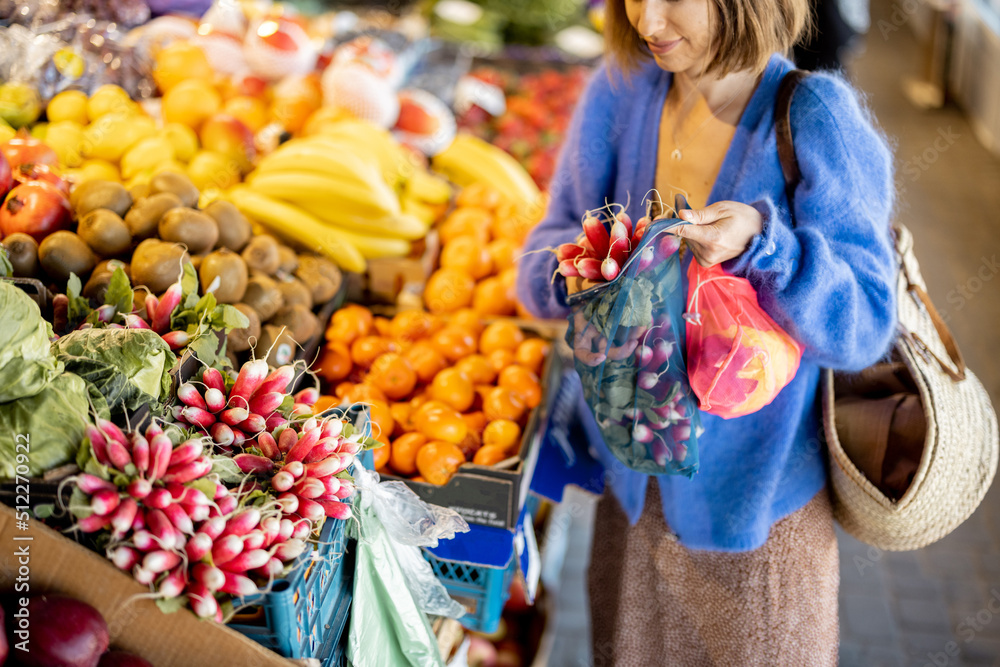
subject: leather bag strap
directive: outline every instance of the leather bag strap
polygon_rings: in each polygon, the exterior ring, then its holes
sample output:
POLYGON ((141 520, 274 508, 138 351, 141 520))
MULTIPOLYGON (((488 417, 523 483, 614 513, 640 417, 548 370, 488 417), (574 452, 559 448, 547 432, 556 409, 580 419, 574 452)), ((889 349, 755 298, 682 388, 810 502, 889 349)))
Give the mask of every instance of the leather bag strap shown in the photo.
POLYGON ((909 331, 908 336, 916 347, 918 352, 928 361, 932 358, 937 362, 943 372, 949 376, 954 382, 960 382, 966 379, 966 367, 964 359, 952 334, 933 304, 928 294, 921 286, 912 283, 908 285, 908 292, 923 305, 939 337, 953 364, 954 368, 937 355, 918 334, 909 331))
POLYGON ((783 78, 778 91, 774 113, 777 145, 778 154, 786 186, 786 193, 789 203, 792 202, 794 190, 798 184, 801 176, 794 150, 791 121, 790 117, 792 97, 797 86, 809 73, 804 70, 796 69, 788 72, 783 78))

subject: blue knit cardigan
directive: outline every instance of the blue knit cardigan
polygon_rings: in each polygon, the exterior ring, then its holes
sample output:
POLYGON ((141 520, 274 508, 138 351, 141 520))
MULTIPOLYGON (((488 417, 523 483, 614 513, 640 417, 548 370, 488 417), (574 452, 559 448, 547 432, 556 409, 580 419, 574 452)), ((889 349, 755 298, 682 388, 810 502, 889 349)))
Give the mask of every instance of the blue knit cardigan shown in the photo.
MULTIPOLYGON (((745 552, 763 545, 773 523, 801 508, 825 486, 826 472, 818 385, 821 367, 858 371, 879 360, 888 350, 895 332, 894 257, 889 231, 894 194, 891 151, 851 87, 843 79, 828 73, 811 74, 796 90, 791 110, 794 144, 801 171, 791 215, 776 146, 773 111, 779 82, 793 66, 786 58, 773 55, 740 120, 708 202, 729 200, 750 204, 763 215, 763 229, 741 256, 722 265, 730 273, 748 278, 757 291, 761 306, 804 347, 799 372, 770 405, 751 415, 727 420, 702 412, 703 435, 699 440, 700 471, 691 479, 664 475, 658 478, 667 525, 688 548, 745 552)), ((631 202, 628 212, 635 220, 643 214, 642 198, 654 185, 660 117, 673 76, 650 63, 628 80, 605 64, 596 71, 575 113, 551 187, 551 202, 544 220, 530 235, 519 267, 518 292, 528 310, 539 317, 558 318, 567 316, 565 281, 553 280, 554 254, 529 252, 571 241, 580 231, 583 212, 610 202, 631 202)), ((630 520, 636 522, 643 509, 649 477, 626 468, 600 442, 592 444, 605 468, 605 477, 630 520)))

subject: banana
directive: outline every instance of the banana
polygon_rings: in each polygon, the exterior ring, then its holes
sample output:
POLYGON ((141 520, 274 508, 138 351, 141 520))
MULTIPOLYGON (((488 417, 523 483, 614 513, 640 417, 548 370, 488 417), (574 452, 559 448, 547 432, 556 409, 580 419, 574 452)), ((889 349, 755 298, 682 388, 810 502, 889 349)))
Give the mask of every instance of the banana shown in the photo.
POLYGON ((341 231, 344 236, 354 247, 358 249, 365 259, 376 259, 394 257, 404 257, 410 254, 411 246, 410 242, 402 239, 392 239, 379 236, 373 236, 347 231, 341 231))
POLYGON ((384 183, 380 182, 374 187, 363 187, 358 184, 308 172, 267 172, 256 174, 247 182, 259 193, 295 204, 302 204, 335 208, 339 214, 364 218, 379 218, 400 214, 399 200, 393 191, 384 183))
POLYGON ((459 134, 450 146, 431 160, 433 168, 447 177, 458 185, 463 187, 474 182, 482 182, 490 184, 512 201, 527 205, 535 203, 540 196, 540 192, 531 178, 521 165, 510 155, 501 149, 471 135, 459 134))
POLYGON ((452 189, 446 180, 423 169, 415 171, 406 183, 404 189, 404 193, 413 198, 429 204, 446 204, 451 200, 452 189))
POLYGON ((265 226, 271 231, 328 257, 345 271, 363 272, 367 265, 365 258, 345 233, 322 223, 313 216, 293 205, 278 201, 255 191, 246 185, 238 185, 225 192, 223 196, 234 204, 241 212, 265 226))
POLYGON ((316 144, 304 144, 280 149, 260 160, 256 172, 305 172, 314 173, 344 180, 349 182, 356 181, 364 184, 371 188, 377 188, 379 182, 384 182, 381 174, 373 164, 359 158, 354 154, 338 151, 316 144))
POLYGON ((428 228, 433 225, 438 218, 438 214, 434 207, 424 202, 409 196, 404 193, 400 200, 401 207, 403 214, 417 219, 428 228))
POLYGON ((358 120, 343 120, 345 121, 324 125, 320 134, 311 136, 305 140, 320 139, 344 143, 354 148, 357 154, 371 157, 377 160, 384 179, 393 187, 398 187, 405 183, 416 170, 423 168, 417 159, 399 144, 389 132, 367 122, 358 120))
POLYGON ((393 239, 416 240, 425 237, 428 231, 428 225, 418 218, 403 212, 396 215, 368 218, 346 215, 342 212, 341 207, 324 202, 302 201, 297 205, 323 222, 346 231, 366 235, 377 235, 393 239))

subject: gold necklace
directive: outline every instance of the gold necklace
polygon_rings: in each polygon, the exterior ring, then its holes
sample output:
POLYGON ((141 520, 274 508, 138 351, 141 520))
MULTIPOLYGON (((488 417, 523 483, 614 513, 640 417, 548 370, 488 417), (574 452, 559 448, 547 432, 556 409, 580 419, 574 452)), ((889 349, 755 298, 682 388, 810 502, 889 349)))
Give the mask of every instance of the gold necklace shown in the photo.
POLYGON ((746 88, 746 83, 717 111, 710 111, 709 117, 705 119, 702 123, 685 143, 682 147, 678 145, 676 137, 677 126, 672 127, 671 137, 675 147, 671 154, 671 158, 676 161, 681 161, 683 157, 683 150, 689 146, 710 121, 723 111, 743 93, 746 88))

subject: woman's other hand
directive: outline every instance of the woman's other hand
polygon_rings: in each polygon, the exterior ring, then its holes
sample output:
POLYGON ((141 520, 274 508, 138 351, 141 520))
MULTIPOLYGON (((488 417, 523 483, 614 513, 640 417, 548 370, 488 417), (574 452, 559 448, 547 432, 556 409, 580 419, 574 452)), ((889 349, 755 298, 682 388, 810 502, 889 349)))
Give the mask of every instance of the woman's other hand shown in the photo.
POLYGON ((586 279, 579 277, 571 277, 566 279, 567 295, 571 295, 577 292, 583 291, 599 284, 599 282, 597 281, 586 279))
POLYGON ((758 210, 748 205, 733 201, 720 201, 702 209, 684 209, 679 214, 680 218, 693 224, 680 226, 671 230, 672 234, 685 239, 695 258, 702 267, 710 267, 737 257, 745 251, 753 238, 763 230, 763 219, 758 210))

